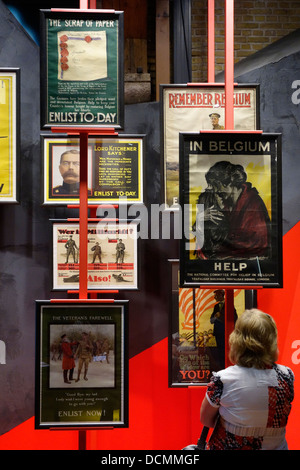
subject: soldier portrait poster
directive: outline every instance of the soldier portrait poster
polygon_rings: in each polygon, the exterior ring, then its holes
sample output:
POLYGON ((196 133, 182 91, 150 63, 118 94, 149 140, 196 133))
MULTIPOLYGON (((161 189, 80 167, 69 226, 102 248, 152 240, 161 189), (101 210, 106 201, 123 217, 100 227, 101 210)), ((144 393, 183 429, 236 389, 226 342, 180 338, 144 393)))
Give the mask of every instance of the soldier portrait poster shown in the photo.
MULTIPOLYGON (((144 142, 145 136, 124 135, 119 137, 101 137, 93 136, 88 139, 88 204, 111 203, 143 203, 144 169, 144 142)), ((79 204, 80 168, 79 138, 66 136, 61 134, 55 135, 41 134, 41 149, 43 156, 43 204, 79 204)))
MULTIPOLYGON (((178 207, 179 197, 179 132, 198 132, 202 130, 223 130, 225 123, 225 90, 223 85, 210 86, 204 85, 160 85, 161 117, 161 149, 163 166, 162 171, 164 177, 162 198, 165 204, 173 209, 178 207)), ((234 86, 234 124, 236 130, 254 130, 259 129, 259 85, 243 85, 234 86)))
POLYGON ((281 134, 221 132, 180 133, 180 205, 184 212, 180 256, 180 287, 192 287, 210 285, 233 285, 275 287, 282 287, 282 225, 281 202, 281 134))
POLYGON ((11 68, 0 68, 0 156, 0 203, 14 203, 18 202, 18 172, 19 130, 19 91, 20 70, 11 68))
POLYGON ((128 351, 127 347, 128 301, 120 301, 97 303, 83 303, 40 301, 36 302, 36 322, 37 326, 36 345, 36 398, 35 429, 74 427, 128 427, 128 351))
POLYGON ((43 129, 62 126, 122 128, 124 119, 123 53, 123 12, 85 12, 78 10, 62 11, 40 10, 41 24, 41 125, 43 129))
MULTIPOLYGON (((131 290, 138 289, 138 261, 137 238, 137 220, 129 221, 107 222, 103 218, 101 222, 88 222, 88 240, 87 253, 88 289, 106 289, 131 290)), ((79 268, 80 236, 79 223, 74 223, 66 221, 53 221, 53 290, 67 290, 79 288, 79 268)))

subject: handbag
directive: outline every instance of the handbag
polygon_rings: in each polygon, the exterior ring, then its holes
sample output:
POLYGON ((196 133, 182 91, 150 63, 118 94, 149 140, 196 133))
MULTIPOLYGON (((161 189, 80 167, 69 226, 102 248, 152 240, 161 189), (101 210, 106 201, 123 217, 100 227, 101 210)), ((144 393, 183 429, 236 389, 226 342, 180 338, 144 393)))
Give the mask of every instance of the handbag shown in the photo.
POLYGON ((201 432, 201 434, 197 442, 197 444, 193 444, 189 445, 188 446, 183 448, 182 450, 189 450, 196 451, 205 450, 206 446, 206 441, 209 430, 209 427, 204 426, 201 432))

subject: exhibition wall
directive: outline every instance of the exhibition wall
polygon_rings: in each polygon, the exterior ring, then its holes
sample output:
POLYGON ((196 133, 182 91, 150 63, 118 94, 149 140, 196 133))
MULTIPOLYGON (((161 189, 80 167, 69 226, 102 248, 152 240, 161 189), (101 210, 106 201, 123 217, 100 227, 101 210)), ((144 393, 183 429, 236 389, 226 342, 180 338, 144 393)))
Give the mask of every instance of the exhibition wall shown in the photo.
MULTIPOLYGON (((72 430, 65 431, 35 430, 34 416, 35 404, 35 343, 36 337, 35 300, 67 297, 67 293, 53 292, 51 282, 51 219, 64 219, 78 216, 77 209, 43 206, 41 197, 42 169, 40 142, 39 48, 0 0, 0 67, 20 67, 20 195, 18 205, 0 204, 1 224, 0 241, 0 339, 6 346, 5 362, 0 365, 1 400, 0 405, 0 450, 35 450, 78 449, 78 431, 72 430)), ((179 258, 179 240, 147 237, 140 242, 140 255, 141 265, 139 290, 135 292, 121 292, 114 297, 129 301, 129 427, 125 429, 107 429, 87 431, 87 449, 180 449, 197 440, 200 432, 199 409, 206 387, 170 388, 168 377, 168 340, 170 316, 170 300, 171 280, 168 260, 179 258)), ((297 315, 299 275, 297 256, 300 231, 299 220, 299 183, 297 157, 299 146, 299 105, 293 94, 296 90, 291 84, 300 77, 300 52, 286 48, 283 55, 274 57, 269 49, 264 57, 262 52, 259 63, 249 69, 246 62, 236 78, 239 83, 260 83, 260 97, 261 127, 265 132, 282 132, 283 240, 283 289, 258 289, 257 296, 258 307, 274 316, 278 324, 280 357, 279 361, 291 367, 295 373, 295 399, 288 427, 288 441, 291 449, 299 449, 298 428, 299 390, 298 379, 300 331, 297 315)), ((148 208, 153 204, 161 204, 160 103, 153 102, 125 106, 125 123, 123 132, 127 134, 145 134, 147 138, 145 170, 145 202, 148 208)))

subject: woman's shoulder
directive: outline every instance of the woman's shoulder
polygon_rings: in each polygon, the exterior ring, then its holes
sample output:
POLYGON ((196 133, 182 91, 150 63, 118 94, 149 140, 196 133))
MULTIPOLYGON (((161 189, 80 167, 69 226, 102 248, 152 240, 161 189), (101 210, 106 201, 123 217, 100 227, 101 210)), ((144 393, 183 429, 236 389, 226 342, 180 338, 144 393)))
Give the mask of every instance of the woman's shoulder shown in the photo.
POLYGON ((274 375, 274 371, 278 374, 288 377, 293 378, 294 376, 293 371, 289 367, 279 364, 274 364, 272 368, 262 369, 249 368, 237 365, 230 366, 224 369, 214 373, 214 376, 217 377, 224 383, 231 380, 239 380, 243 378, 247 379, 247 377, 256 378, 260 379, 266 376, 274 375))
POLYGON ((275 363, 273 367, 277 372, 290 377, 294 378, 294 373, 293 373, 292 369, 287 366, 280 364, 275 363))
POLYGON ((243 374, 243 368, 237 365, 232 365, 234 366, 229 366, 226 368, 213 373, 214 376, 217 377, 223 381, 227 381, 226 380, 238 377, 242 374, 243 374))

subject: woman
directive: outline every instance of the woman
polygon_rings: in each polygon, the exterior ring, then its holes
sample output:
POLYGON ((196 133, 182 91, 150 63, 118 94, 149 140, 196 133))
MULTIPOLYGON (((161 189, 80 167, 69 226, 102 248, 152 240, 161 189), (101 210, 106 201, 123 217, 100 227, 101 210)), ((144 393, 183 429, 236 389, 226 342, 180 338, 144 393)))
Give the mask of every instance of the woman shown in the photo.
POLYGON ((247 310, 238 318, 234 330, 229 339, 230 349, 230 360, 234 365, 216 373, 214 373, 201 406, 200 418, 203 425, 214 429, 207 446, 207 450, 287 450, 287 443, 285 437, 285 430, 294 394, 294 376, 292 371, 286 367, 275 363, 278 356, 276 325, 272 317, 257 309, 247 310))
POLYGON ((233 164, 227 161, 219 161, 209 169, 205 176, 209 187, 212 187, 215 193, 223 201, 223 214, 226 215, 228 226, 227 236, 218 250, 218 256, 221 258, 236 258, 266 257, 270 256, 270 219, 264 202, 259 195, 257 190, 247 180, 247 175, 242 166, 238 164, 233 164))

